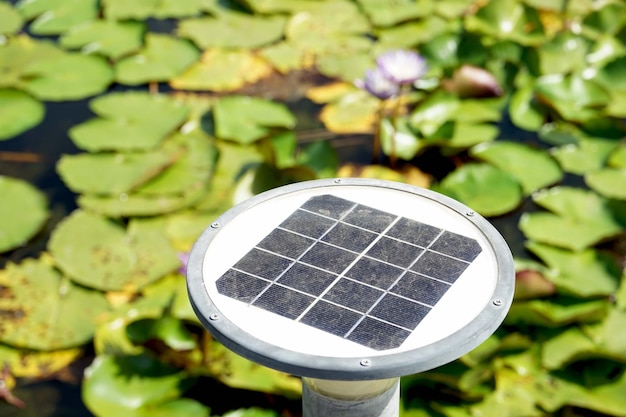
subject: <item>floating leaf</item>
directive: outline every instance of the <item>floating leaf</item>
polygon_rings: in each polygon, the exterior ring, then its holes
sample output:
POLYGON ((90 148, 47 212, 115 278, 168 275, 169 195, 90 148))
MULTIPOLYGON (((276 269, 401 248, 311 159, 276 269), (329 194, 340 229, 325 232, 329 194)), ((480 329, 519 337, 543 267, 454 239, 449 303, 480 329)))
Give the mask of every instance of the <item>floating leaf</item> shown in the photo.
POLYGON ((501 121, 504 101, 498 98, 485 98, 481 99, 466 99, 460 100, 456 114, 452 114, 452 120, 469 123, 496 122, 501 121))
POLYGON ((471 149, 470 154, 477 158, 490 163, 502 170, 511 174, 518 180, 522 187, 524 194, 529 194, 539 189, 551 184, 559 181, 562 177, 562 173, 557 163, 547 152, 518 143, 503 141, 481 144, 471 149))
POLYGON ((612 294, 617 289, 620 276, 620 271, 614 260, 608 255, 593 249, 587 249, 578 252, 574 252, 534 242, 529 242, 526 247, 536 255, 551 268, 556 270, 557 274, 551 277, 553 282, 563 292, 581 297, 599 296, 612 294))
POLYGON ((590 188, 607 197, 626 200, 626 169, 617 169, 607 168, 602 170, 588 172, 585 176, 585 182, 590 188))
POLYGON ((320 113, 319 117, 327 129, 335 133, 371 133, 373 129, 377 117, 376 114, 380 106, 380 101, 364 91, 354 91, 340 97, 338 101, 334 101, 324 107, 320 113))
POLYGON ((565 171, 580 175, 597 170, 603 167, 609 155, 616 146, 615 140, 596 138, 584 138, 579 139, 578 144, 571 144, 565 145, 552 149, 551 153, 565 171))
POLYGON ((84 401, 88 408, 99 417, 113 417, 123 415, 129 417, 205 417, 209 414, 207 408, 194 400, 180 397, 189 385, 189 376, 184 372, 166 365, 149 355, 148 354, 118 357, 106 355, 101 355, 96 358, 85 372, 85 380, 82 387, 84 401))
POLYGON ((445 126, 431 138, 428 139, 434 144, 439 144, 450 148, 463 149, 468 148, 477 144, 488 142, 495 140, 499 133, 498 127, 494 125, 485 123, 479 124, 457 122, 449 125, 452 128, 451 135, 446 132, 445 126))
POLYGON ((25 72, 30 66, 49 59, 53 60, 64 55, 63 51, 50 42, 37 41, 25 35, 20 35, 10 38, 4 43, 0 43, 0 62, 2 62, 2 70, 0 73, 0 88, 13 87, 23 89, 24 85, 25 72))
POLYGON ((406 123, 398 121, 394 124, 388 119, 382 119, 380 126, 380 139, 383 153, 394 159, 398 158, 406 160, 412 160, 424 146, 423 140, 420 140, 409 128, 406 123))
POLYGON ((161 231, 135 219, 129 223, 128 230, 124 230, 121 226, 103 217, 79 210, 62 221, 52 233, 48 247, 56 262, 69 277, 82 285, 103 290, 136 290, 162 277, 179 266, 179 261, 173 249, 161 231))
POLYGON ((24 82, 24 88, 33 95, 43 100, 56 101, 82 99, 103 92, 113 80, 113 71, 105 59, 101 57, 71 53, 67 53, 54 59, 48 59, 36 62, 25 70, 23 74, 26 78, 24 82))
POLYGON ((187 41, 174 38, 168 35, 151 33, 145 36, 145 47, 136 54, 122 59, 116 64, 116 78, 119 83, 134 85, 157 81, 166 81, 178 75, 196 61, 199 55, 198 50, 187 41))
POLYGON ((576 35, 571 32, 563 31, 548 42, 538 48, 540 74, 560 74, 583 70, 586 64, 586 56, 589 45, 589 41, 582 36, 576 35))
POLYGON ((598 71, 597 75, 593 79, 605 87, 609 91, 626 91, 626 54, 611 61, 598 71))
POLYGON ((421 17, 428 16, 432 13, 434 3, 430 0, 413 1, 409 0, 398 1, 390 0, 357 0, 359 4, 372 23, 376 26, 391 26, 398 23, 421 17))
POLYGON ((439 36, 449 32, 450 26, 446 20, 436 16, 429 16, 418 21, 401 24, 388 28, 379 29, 376 31, 380 43, 388 48, 406 48, 425 43, 439 36))
POLYGON ((601 87, 592 81, 588 80, 576 75, 565 76, 559 75, 551 75, 538 78, 536 84, 536 93, 541 101, 555 109, 564 119, 572 121, 586 121, 598 116, 598 112, 597 107, 605 105, 609 102, 610 98, 609 94, 601 87))
POLYGON ((509 105, 509 113, 511 120, 516 126, 529 131, 536 131, 542 126, 545 116, 534 99, 534 90, 532 86, 525 86, 513 92, 509 105))
POLYGON ((75 26, 60 37, 59 42, 63 47, 73 49, 81 48, 81 52, 86 53, 97 53, 111 58, 116 60, 125 55, 140 48, 143 44, 143 36, 145 29, 145 24, 141 22, 118 22, 110 20, 93 20, 80 25, 75 26))
POLYGON ((166 136, 181 124, 189 111, 182 104, 164 95, 152 95, 142 92, 126 92, 124 93, 112 93, 95 99, 90 102, 90 108, 102 118, 92 119, 70 129, 69 136, 78 147, 91 151, 114 150, 146 150, 156 148, 166 136))
POLYGON ((577 357, 587 357, 596 350, 596 344, 582 331, 576 327, 571 327, 551 339, 544 342, 542 352, 542 364, 549 369, 560 369, 564 367, 569 363, 577 359, 577 357))
POLYGON ((443 92, 437 92, 430 96, 419 105, 410 115, 409 120, 411 127, 415 129, 427 137, 431 136, 439 130, 443 124, 452 119, 454 114, 456 113, 460 105, 460 100, 454 95, 443 92))
POLYGON ((0 253, 16 248, 24 244, 38 232, 45 222, 48 216, 47 209, 47 202, 44 196, 41 192, 25 181, 18 179, 4 176, 0 176, 0 194, 2 197, 0 204, 0 253))
POLYGON ((266 410, 258 408, 249 408, 247 409, 239 409, 231 411, 226 413, 223 417, 277 417, 279 416, 277 412, 272 410, 266 410))
POLYGON ((617 308, 612 308, 609 313, 606 319, 596 325, 591 325, 586 328, 586 331, 597 345, 599 352, 605 355, 613 357, 622 361, 626 362, 626 339, 620 329, 626 324, 626 312, 617 308))
POLYGON ((304 52, 295 46, 290 44, 287 42, 282 42, 273 44, 261 49, 259 53, 262 57, 273 65, 276 69, 282 73, 287 73, 292 70, 297 70, 302 68, 305 66, 304 61, 304 52))
POLYGON ((213 111, 216 129, 216 137, 233 140, 243 144, 251 143, 268 135, 273 128, 292 128, 295 124, 295 117, 285 105, 255 97, 239 96, 228 96, 220 99, 215 103, 213 111))
POLYGON ((608 165, 614 168, 622 169, 626 169, 626 144, 622 143, 613 150, 609 156, 608 161, 608 165))
POLYGON ((3 289, 0 299, 0 309, 3 319, 0 325, 0 341, 13 346, 41 350, 51 350, 64 349, 84 344, 93 337, 95 318, 109 309, 103 294, 74 285, 52 268, 46 260, 27 259, 19 265, 8 264, 5 270, 0 271, 0 285, 3 289))
POLYGON ((20 0, 16 7, 26 19, 30 19, 35 18, 29 28, 32 33, 40 35, 53 35, 60 34, 76 25, 92 20, 97 16, 98 11, 97 0, 20 0))
POLYGON ((77 360, 83 353, 83 349, 79 348, 71 348, 59 350, 47 351, 34 351, 15 348, 5 345, 0 345, 0 363, 9 365, 11 374, 16 377, 37 378, 39 379, 49 377, 67 367, 73 362, 77 360))
POLYGON ((160 19, 192 16, 198 14, 203 8, 206 2, 202 0, 145 0, 129 2, 125 0, 102 0, 102 5, 106 19, 123 20, 144 20, 147 18, 152 17, 160 19))
POLYGON ((506 213, 516 208, 521 203, 522 195, 519 183, 509 174, 488 164, 469 163, 462 166, 443 179, 436 190, 462 202, 481 214, 485 216, 494 216, 506 213))
POLYGON ((113 194, 118 195, 129 191, 144 183, 156 175, 172 162, 174 158, 161 151, 143 153, 106 153, 92 154, 86 153, 75 155, 62 155, 57 164, 57 171, 67 186, 76 193, 113 194))
POLYGON ((180 21, 177 31, 178 36, 191 39, 199 48, 204 49, 213 47, 236 48, 257 48, 264 45, 269 44, 282 38, 286 19, 282 16, 252 16, 241 13, 221 13, 218 18, 208 17, 195 18, 180 21))
POLYGON ((576 299, 566 298, 568 299, 544 300, 533 300, 517 302, 513 304, 504 322, 509 325, 536 325, 544 327, 554 328, 561 327, 575 323, 582 323, 597 322, 605 317, 609 308, 606 302, 602 300, 583 301, 576 299))
POLYGON ((0 3, 0 35, 12 34, 18 31, 22 27, 23 23, 23 19, 20 13, 19 13, 13 8, 11 4, 5 3, 0 3))
POLYGON ((607 34, 616 35, 623 26, 623 16, 626 11, 626 8, 622 2, 606 2, 596 6, 596 9, 585 17, 582 23, 582 30, 585 35, 597 37, 607 34))
POLYGON ((37 125, 43 120, 45 109, 43 104, 31 96, 20 91, 8 89, 0 89, 0 140, 9 139, 37 125))
POLYGON ((227 50, 215 48, 206 50, 201 57, 200 62, 194 64, 181 74, 171 79, 170 83, 173 88, 187 90, 198 90, 229 91, 242 87, 246 84, 255 82, 270 74, 272 69, 267 62, 246 50, 227 50))
POLYGON ((352 82, 356 79, 362 78, 366 71, 376 64, 369 54, 365 53, 355 53, 349 55, 337 54, 325 54, 319 57, 316 63, 316 66, 319 72, 328 77, 339 79, 348 82, 352 82))

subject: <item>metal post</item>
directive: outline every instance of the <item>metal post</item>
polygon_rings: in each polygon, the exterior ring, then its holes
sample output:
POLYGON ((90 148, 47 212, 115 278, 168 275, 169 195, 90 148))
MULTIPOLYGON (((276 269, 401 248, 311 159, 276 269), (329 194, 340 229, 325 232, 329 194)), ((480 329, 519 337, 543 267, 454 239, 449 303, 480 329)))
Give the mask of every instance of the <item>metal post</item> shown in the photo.
POLYGON ((393 378, 381 380, 361 381, 336 381, 308 378, 303 378, 303 395, 302 399, 303 411, 303 417, 399 417, 400 390, 400 378, 393 378))

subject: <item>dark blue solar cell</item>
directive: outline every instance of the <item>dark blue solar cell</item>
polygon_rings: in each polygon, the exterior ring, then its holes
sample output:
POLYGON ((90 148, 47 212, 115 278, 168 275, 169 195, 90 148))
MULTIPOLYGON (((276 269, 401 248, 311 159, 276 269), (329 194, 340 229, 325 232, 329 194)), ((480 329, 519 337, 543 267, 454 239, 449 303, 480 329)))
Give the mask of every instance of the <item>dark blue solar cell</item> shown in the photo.
POLYGON ((405 218, 401 218, 386 234, 386 235, 414 244, 424 247, 426 247, 438 236, 441 231, 441 229, 419 222, 405 218))
POLYGON ((432 306, 434 306, 448 290, 451 285, 447 283, 440 281, 421 275, 410 272, 407 272, 391 290, 394 293, 426 304, 432 306))
POLYGON ((247 274, 233 270, 229 270, 216 281, 216 286, 219 293, 229 297, 249 304, 256 297, 270 284, 270 282, 257 278, 251 276, 247 274))
POLYGON ((348 223, 379 233, 383 232, 383 231, 398 217, 389 213, 375 209, 363 205, 359 205, 351 211, 343 220, 348 223))
POLYGON ((300 207, 303 209, 335 219, 341 219, 351 208, 355 206, 355 203, 332 195, 319 195, 311 198, 300 207))
POLYGON ((445 231, 433 244, 430 249, 470 262, 471 262, 481 253, 482 249, 479 243, 474 239, 447 231, 445 231))
POLYGON ((291 258, 297 258, 309 248, 315 241, 315 240, 293 233, 280 229, 274 229, 271 233, 264 238, 257 246, 257 247, 291 258))
POLYGON ((361 282, 386 290, 392 285, 403 272, 403 269, 372 259, 364 257, 357 261, 355 265, 350 268, 345 274, 348 277, 361 282))
POLYGON ((301 262, 316 266, 325 270, 338 274, 345 270, 356 258, 357 254, 332 246, 319 242, 318 242, 300 258, 301 262))
POLYGON ((278 285, 273 285, 261 294, 257 300, 251 304, 291 319, 295 319, 315 300, 314 298, 287 288, 282 287, 278 285))
POLYGON ((322 239, 322 241, 356 252, 361 252, 364 250, 373 242, 377 235, 371 232, 355 227, 343 223, 339 223, 326 234, 322 239))
POLYGON ((317 239, 325 233, 336 223, 334 220, 301 210, 297 210, 281 223, 280 227, 297 233, 317 239))
POLYGON ((322 293, 337 277, 338 275, 328 272, 299 263, 296 263, 279 278, 278 283, 316 296, 322 293))
POLYGON ((342 337, 347 334, 350 330, 357 322, 362 315, 347 309, 323 301, 319 301, 299 320, 303 323, 335 335, 342 337))
POLYGON ((286 258, 270 253, 254 248, 249 252, 234 265, 234 268, 255 275, 272 280, 278 277, 288 266, 292 264, 292 261, 286 258))
POLYGON ((454 283, 469 265, 467 263, 436 253, 437 252, 426 251, 419 259, 417 263, 410 268, 413 271, 451 283, 454 283))
POLYGON ((387 294, 372 310, 368 315, 384 320, 411 330, 416 327, 431 309, 431 308, 391 294, 387 294))
POLYGON ((390 238, 384 237, 378 240, 365 255, 405 268, 409 267, 423 250, 422 248, 390 238))
POLYGON ((378 351, 383 350, 391 349, 399 347, 410 334, 411 332, 393 325, 376 320, 369 317, 367 317, 348 335, 347 339, 362 345, 367 346, 378 351))
POLYGON ((322 297, 326 300, 334 302, 341 305, 364 313, 368 311, 385 292, 347 279, 341 279, 331 287, 327 293, 322 297))

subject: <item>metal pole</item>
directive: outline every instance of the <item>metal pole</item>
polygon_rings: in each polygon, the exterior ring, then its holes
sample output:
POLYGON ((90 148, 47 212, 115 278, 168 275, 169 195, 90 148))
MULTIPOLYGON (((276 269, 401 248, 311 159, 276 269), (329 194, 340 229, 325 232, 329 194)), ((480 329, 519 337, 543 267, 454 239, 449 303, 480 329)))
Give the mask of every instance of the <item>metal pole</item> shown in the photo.
POLYGON ((302 398, 303 410, 303 417, 399 417, 400 390, 400 378, 366 381, 336 381, 308 378, 302 378, 303 394, 302 398))

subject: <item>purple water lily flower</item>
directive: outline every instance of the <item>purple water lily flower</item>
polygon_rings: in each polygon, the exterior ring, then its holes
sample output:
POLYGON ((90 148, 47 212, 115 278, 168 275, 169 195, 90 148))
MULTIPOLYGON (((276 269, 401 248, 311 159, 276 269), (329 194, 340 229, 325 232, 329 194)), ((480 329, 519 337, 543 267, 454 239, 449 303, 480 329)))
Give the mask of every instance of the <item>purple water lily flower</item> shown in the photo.
POLYGON ((392 50, 380 55, 377 60, 378 67, 385 77, 399 84, 411 84, 420 78, 424 76, 428 69, 424 58, 416 52, 404 50, 392 50))
POLYGON ((189 257, 189 253, 187 253, 179 252, 177 255, 182 264, 178 271, 180 274, 185 275, 186 273, 187 266, 189 257))
POLYGON ((355 85, 360 88, 367 90, 371 94, 381 99, 387 99, 397 94, 399 90, 399 85, 395 82, 386 77, 380 69, 377 68, 366 71, 364 80, 356 80, 355 85))

